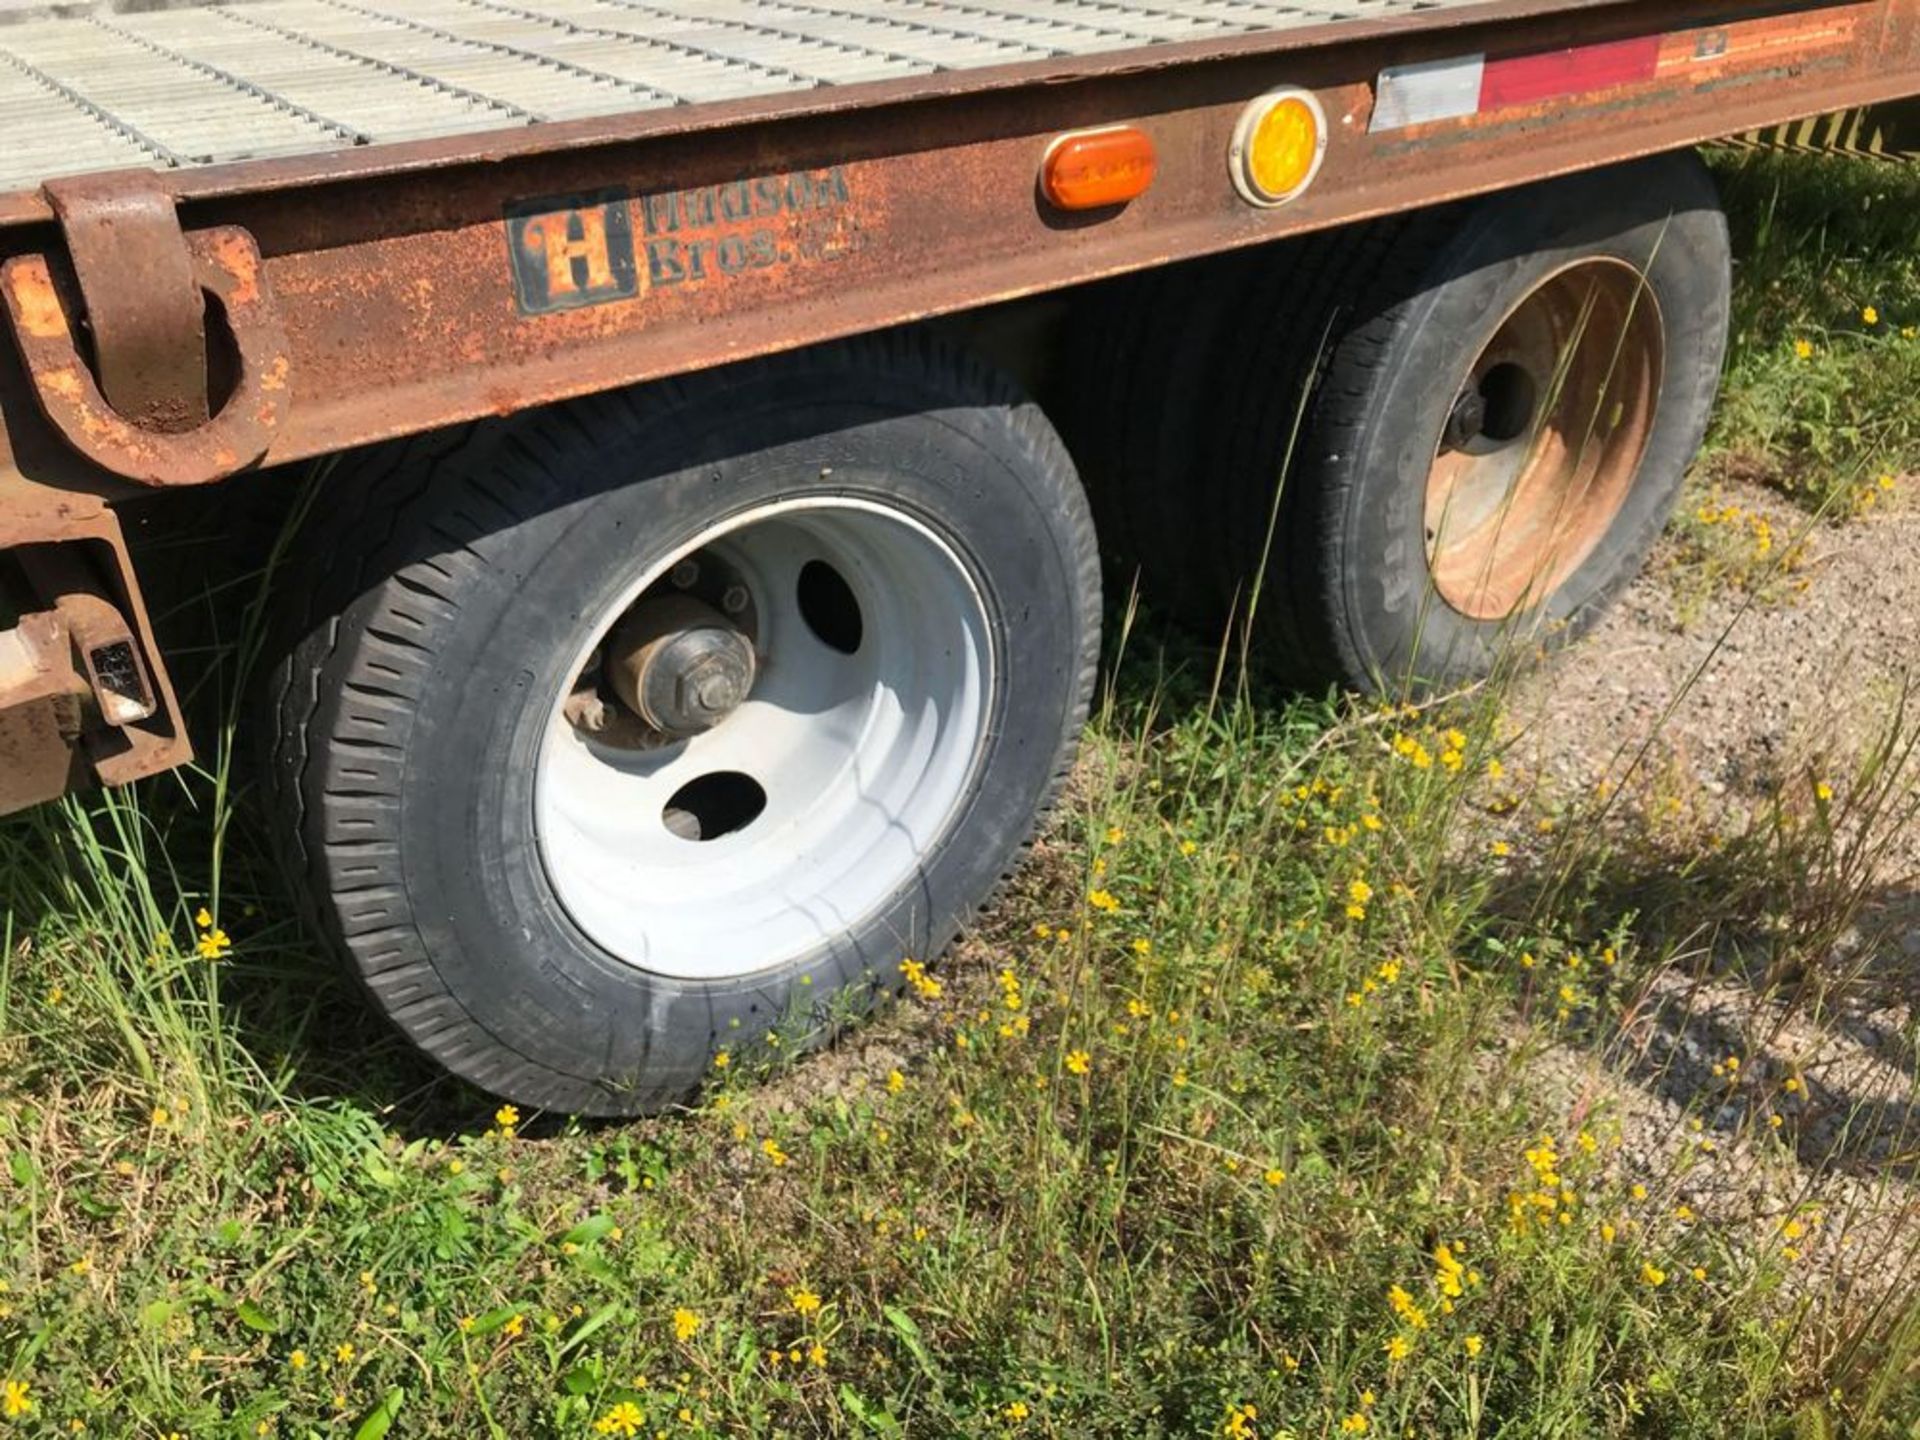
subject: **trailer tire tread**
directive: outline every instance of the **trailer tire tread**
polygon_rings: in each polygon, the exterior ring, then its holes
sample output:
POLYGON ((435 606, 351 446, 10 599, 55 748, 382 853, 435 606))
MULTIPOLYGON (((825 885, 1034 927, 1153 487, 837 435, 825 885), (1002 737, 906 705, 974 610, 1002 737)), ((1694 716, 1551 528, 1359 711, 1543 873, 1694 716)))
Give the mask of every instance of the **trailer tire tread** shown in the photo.
POLYGON ((1397 301, 1345 336, 1339 332, 1343 319, 1361 305, 1403 295, 1426 263, 1436 239, 1458 217, 1451 207, 1408 213, 1309 237, 1286 265, 1274 267, 1269 288, 1243 312, 1260 327, 1251 337, 1237 387, 1220 387, 1222 413, 1242 423, 1214 425, 1222 446, 1209 470, 1223 490, 1221 513, 1235 515, 1232 533, 1240 546, 1221 571, 1233 592, 1222 599, 1247 610, 1249 590, 1271 529, 1273 554, 1258 597, 1263 663, 1278 679, 1297 684, 1320 684, 1330 672, 1325 643, 1310 615, 1326 526, 1339 524, 1339 508, 1312 477, 1319 453, 1338 451, 1330 436, 1315 433, 1314 416, 1332 396, 1361 394, 1364 388, 1342 378, 1349 364, 1362 369, 1384 363, 1397 301))

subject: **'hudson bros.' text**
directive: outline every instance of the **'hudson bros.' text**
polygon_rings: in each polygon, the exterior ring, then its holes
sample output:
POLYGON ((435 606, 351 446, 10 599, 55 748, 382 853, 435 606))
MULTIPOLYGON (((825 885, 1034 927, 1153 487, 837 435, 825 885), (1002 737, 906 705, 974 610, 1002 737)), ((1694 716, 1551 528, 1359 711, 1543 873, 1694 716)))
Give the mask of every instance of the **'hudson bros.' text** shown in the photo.
POLYGON ((728 277, 792 263, 837 260, 857 248, 858 234, 848 223, 851 194, 845 169, 837 168, 743 179, 721 184, 631 197, 619 190, 526 202, 510 208, 506 222, 517 297, 522 311, 535 314, 631 298, 645 291, 728 277))

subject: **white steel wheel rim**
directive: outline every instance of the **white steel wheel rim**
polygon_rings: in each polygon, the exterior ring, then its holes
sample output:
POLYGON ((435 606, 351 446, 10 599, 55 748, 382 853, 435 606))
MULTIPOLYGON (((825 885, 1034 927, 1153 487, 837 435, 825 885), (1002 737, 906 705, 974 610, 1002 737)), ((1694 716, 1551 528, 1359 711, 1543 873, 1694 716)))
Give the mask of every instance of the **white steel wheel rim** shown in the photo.
POLYGON ((766 504, 717 525, 648 570, 596 620, 553 701, 535 774, 534 811, 539 851, 550 886, 573 923, 604 951, 648 973, 684 980, 724 981, 776 968, 808 954, 868 918, 919 874, 975 785, 996 684, 986 603, 961 557, 921 522, 893 507, 850 497, 818 497, 766 504), (747 699, 706 732, 651 750, 620 749, 579 731, 563 712, 568 689, 621 617, 681 560, 700 551, 722 558, 752 592, 758 672, 747 699), (668 828, 669 801, 717 775, 746 776, 765 796, 753 819, 714 839, 688 839, 668 828), (800 571, 821 560, 843 579, 859 610, 859 645, 848 654, 823 639, 799 604, 800 571))

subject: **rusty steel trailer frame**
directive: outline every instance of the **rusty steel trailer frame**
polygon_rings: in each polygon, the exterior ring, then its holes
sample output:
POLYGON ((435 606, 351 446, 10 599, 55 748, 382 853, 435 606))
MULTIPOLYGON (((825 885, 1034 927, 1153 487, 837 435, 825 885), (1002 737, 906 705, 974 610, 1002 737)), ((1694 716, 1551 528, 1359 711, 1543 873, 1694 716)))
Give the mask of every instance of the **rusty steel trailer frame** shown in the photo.
POLYGON ((59 792, 71 777, 48 736, 84 741, 96 777, 113 783, 182 762, 188 746, 113 514, 113 500, 149 487, 185 486, 397 436, 1444 201, 1818 114, 1920 94, 1920 0, 1724 3, 1696 0, 1491 0, 1485 5, 578 122, 171 173, 127 171, 50 181, 37 192, 0 196, 0 286, 15 344, 0 348, 0 553, 84 541, 87 565, 48 567, 67 589, 30 588, 54 618, 99 600, 122 618, 113 644, 134 647, 148 711, 103 725, 92 628, 37 629, 32 663, 0 653, 0 812, 59 792), (1463 57, 1539 57, 1657 41, 1659 64, 1601 89, 1553 90, 1454 118, 1378 123, 1381 77, 1463 57), (1225 160, 1246 104, 1281 84, 1313 91, 1328 116, 1327 156, 1311 189, 1274 209, 1246 203, 1225 160), (1050 208, 1035 183, 1048 143, 1065 131, 1133 124, 1153 138, 1159 169, 1148 191, 1124 207, 1076 214, 1050 208))

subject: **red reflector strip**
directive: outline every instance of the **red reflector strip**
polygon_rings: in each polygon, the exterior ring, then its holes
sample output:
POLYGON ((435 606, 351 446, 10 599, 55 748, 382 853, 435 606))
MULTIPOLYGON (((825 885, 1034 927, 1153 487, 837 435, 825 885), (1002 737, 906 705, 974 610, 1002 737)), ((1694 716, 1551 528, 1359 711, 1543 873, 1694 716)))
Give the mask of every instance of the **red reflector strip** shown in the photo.
POLYGON ((1368 128, 1375 133, 1595 93, 1656 77, 1665 38, 1658 35, 1493 60, 1478 54, 1385 69, 1378 77, 1375 108, 1368 128))
POLYGON ((1488 62, 1484 65, 1478 112, 1588 94, 1651 78, 1656 74, 1663 38, 1657 35, 1488 62))

